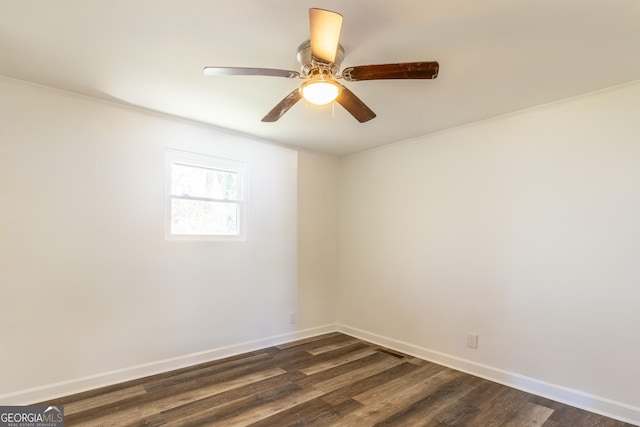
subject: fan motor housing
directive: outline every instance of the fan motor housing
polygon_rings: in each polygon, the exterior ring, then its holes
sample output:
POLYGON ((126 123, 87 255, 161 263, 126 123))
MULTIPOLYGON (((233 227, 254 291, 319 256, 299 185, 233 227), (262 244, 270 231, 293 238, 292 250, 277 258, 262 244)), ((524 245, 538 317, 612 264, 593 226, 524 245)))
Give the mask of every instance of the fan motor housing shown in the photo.
POLYGON ((342 45, 338 44, 335 59, 333 63, 327 63, 314 58, 311 51, 311 45, 310 40, 307 40, 298 46, 297 55, 297 59, 300 64, 301 70, 301 74, 304 76, 308 76, 326 70, 332 75, 336 75, 344 58, 344 49, 342 45))

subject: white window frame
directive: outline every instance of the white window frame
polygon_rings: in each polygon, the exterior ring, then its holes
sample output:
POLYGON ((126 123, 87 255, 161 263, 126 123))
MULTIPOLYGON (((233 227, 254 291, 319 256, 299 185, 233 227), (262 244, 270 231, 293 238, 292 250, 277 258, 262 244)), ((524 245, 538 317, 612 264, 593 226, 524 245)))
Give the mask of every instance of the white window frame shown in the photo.
POLYGON ((237 241, 246 242, 247 218, 247 166, 244 162, 201 154, 166 148, 165 153, 165 174, 166 178, 165 189, 165 240, 186 240, 191 241, 195 240, 208 241, 237 241), (239 234, 231 235, 173 234, 171 229, 172 223, 172 202, 174 198, 230 203, 238 204, 238 224, 239 234), (173 164, 178 164, 216 170, 236 173, 239 199, 235 200, 183 196, 173 196, 172 191, 172 169, 173 164))

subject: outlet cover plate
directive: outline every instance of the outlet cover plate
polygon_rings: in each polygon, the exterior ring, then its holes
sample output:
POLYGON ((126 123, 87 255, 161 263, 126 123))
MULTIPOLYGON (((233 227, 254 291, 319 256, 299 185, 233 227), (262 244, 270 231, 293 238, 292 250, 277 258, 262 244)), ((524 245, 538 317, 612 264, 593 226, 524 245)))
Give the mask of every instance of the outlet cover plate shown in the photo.
POLYGON ((469 333, 467 335, 467 347, 474 349, 477 349, 478 347, 478 336, 477 334, 469 333))

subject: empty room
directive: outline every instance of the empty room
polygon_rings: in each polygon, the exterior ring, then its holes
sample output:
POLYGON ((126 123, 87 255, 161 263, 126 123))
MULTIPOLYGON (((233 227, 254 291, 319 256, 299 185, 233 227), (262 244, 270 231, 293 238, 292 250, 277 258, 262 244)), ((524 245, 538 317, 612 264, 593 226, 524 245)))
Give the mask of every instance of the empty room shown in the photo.
POLYGON ((259 426, 640 426, 640 2, 636 0, 332 1, 4 0, 0 7, 0 426, 41 421, 48 425, 259 426))

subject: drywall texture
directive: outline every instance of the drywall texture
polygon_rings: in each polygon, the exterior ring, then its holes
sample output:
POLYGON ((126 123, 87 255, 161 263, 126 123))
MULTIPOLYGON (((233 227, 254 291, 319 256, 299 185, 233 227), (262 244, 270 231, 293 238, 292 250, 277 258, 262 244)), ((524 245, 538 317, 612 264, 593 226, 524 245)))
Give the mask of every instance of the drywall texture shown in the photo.
POLYGON ((298 151, 298 311, 298 326, 303 329, 329 324, 334 324, 337 316, 336 312, 337 296, 336 292, 338 255, 338 170, 339 162, 337 157, 308 151, 298 151))
POLYGON ((8 394, 174 358, 291 332, 296 326, 289 324, 288 315, 297 307, 297 152, 184 121, 0 78, 0 282, 1 286, 0 335, 2 343, 0 354, 0 395, 8 394), (248 242, 189 242, 164 240, 165 147, 235 159, 249 163, 248 242))
POLYGON ((343 158, 340 182, 339 324, 538 380, 635 407, 640 407, 640 339, 638 333, 640 316, 640 84, 636 83, 343 158), (467 348, 466 333, 479 334, 478 350, 467 348))

